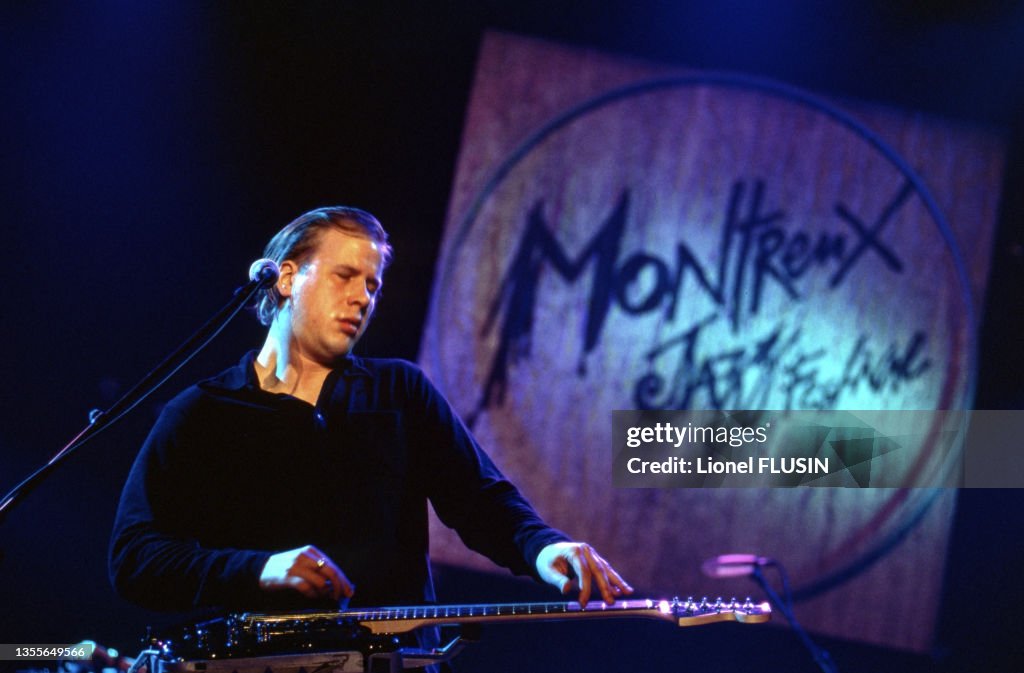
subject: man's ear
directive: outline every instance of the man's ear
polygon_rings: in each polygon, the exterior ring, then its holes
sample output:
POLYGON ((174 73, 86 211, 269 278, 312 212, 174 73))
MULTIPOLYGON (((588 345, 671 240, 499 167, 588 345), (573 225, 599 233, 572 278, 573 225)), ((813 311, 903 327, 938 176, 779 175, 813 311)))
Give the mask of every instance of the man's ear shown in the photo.
POLYGON ((291 296, 293 282, 299 266, 292 260, 285 260, 279 266, 279 276, 277 284, 277 291, 282 298, 286 298, 291 296))

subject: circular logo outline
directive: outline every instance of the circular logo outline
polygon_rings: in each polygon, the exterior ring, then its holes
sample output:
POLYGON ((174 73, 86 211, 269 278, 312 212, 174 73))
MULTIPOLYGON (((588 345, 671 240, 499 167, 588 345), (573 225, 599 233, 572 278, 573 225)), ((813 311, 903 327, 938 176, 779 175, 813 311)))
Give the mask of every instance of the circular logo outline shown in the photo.
MULTIPOLYGON (((668 76, 642 80, 610 90, 575 105, 551 119, 521 142, 494 171, 477 194, 457 226, 451 244, 446 251, 437 286, 439 290, 449 285, 454 274, 455 262, 484 204, 512 171, 534 148, 555 132, 586 114, 629 97, 660 90, 683 87, 713 86, 756 91, 806 106, 828 117, 864 140, 894 166, 912 186, 925 205, 942 238, 956 274, 967 332, 965 385, 959 399, 944 399, 939 401, 939 409, 968 409, 974 396, 977 374, 977 320, 968 272, 952 230, 923 180, 899 154, 876 134, 849 114, 829 104, 819 97, 793 86, 767 79, 731 73, 713 72, 703 74, 668 76)), ((927 489, 918 506, 910 511, 903 522, 874 545, 842 566, 794 591, 794 599, 801 601, 817 596, 859 575, 893 550, 924 518, 941 493, 942 489, 927 489)), ((440 302, 436 298, 429 309, 438 338, 423 356, 436 362, 435 377, 444 389, 444 371, 438 346, 443 340, 444 321, 436 320, 440 302)), ((910 498, 910 489, 898 489, 894 495, 869 522, 862 527, 862 532, 876 530, 896 509, 910 498)), ((925 441, 926 446, 937 430, 933 427, 925 441)), ((950 459, 943 472, 951 470, 954 462, 950 459)))

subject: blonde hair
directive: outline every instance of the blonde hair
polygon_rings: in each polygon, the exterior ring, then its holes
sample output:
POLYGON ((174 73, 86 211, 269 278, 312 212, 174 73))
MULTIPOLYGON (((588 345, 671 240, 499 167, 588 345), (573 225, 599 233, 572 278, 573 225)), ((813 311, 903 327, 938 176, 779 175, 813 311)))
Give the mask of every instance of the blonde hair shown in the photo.
MULTIPOLYGON (((377 243, 380 249, 383 270, 391 261, 392 249, 388 242, 388 235, 376 217, 361 209, 343 206, 319 208, 301 215, 278 232, 267 244, 263 256, 280 264, 288 259, 302 266, 315 251, 321 232, 331 228, 356 236, 367 238, 377 243)), ((275 284, 264 290, 256 306, 257 317, 263 325, 268 326, 272 323, 279 309, 282 299, 275 284)))

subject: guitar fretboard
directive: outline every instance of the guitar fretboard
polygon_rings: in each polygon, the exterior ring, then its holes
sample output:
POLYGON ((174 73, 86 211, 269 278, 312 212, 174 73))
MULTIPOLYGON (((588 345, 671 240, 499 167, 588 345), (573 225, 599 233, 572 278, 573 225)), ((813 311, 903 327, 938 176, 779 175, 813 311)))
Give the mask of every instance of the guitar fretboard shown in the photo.
POLYGON ((478 617, 482 618, 512 616, 539 615, 554 616, 585 611, 603 612, 646 611, 657 609, 657 603, 650 600, 620 600, 611 605, 599 601, 590 603, 586 608, 582 608, 578 602, 567 602, 452 605, 396 607, 354 611, 344 611, 342 615, 361 621, 402 620, 409 619, 460 619, 478 617))
POLYGON ((577 602, 509 603, 454 605, 430 605, 387 607, 337 611, 278 614, 257 614, 249 613, 236 617, 241 623, 270 625, 326 623, 352 621, 368 626, 374 632, 403 631, 425 625, 476 621, 487 622, 518 620, 553 620, 574 618, 639 617, 668 620, 682 626, 722 621, 758 622, 767 620, 771 609, 765 604, 755 604, 748 598, 742 602, 735 599, 709 601, 706 597, 697 602, 691 597, 684 600, 623 599, 610 604, 599 601, 590 602, 585 609, 577 602))

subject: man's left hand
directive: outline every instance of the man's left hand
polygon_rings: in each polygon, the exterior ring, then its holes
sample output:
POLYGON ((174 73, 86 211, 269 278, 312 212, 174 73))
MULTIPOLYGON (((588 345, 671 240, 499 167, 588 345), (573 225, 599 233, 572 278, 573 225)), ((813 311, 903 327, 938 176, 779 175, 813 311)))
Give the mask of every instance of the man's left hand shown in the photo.
POLYGON ((539 554, 536 561, 536 568, 541 579, 558 588, 565 595, 578 586, 579 590, 579 604, 584 608, 591 597, 591 592, 595 585, 605 603, 612 604, 619 596, 631 594, 633 589, 598 552, 587 543, 571 542, 557 542, 544 547, 539 554))

